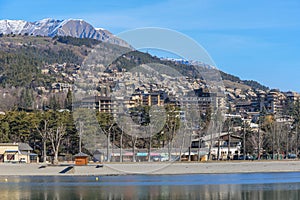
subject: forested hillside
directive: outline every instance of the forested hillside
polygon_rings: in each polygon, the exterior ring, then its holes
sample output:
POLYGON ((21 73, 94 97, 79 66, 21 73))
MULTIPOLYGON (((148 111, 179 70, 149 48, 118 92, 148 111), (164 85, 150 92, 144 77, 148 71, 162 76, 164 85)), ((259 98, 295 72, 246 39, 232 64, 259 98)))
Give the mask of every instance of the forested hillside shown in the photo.
POLYGON ((264 90, 264 91, 269 89, 268 87, 261 84, 256 81, 250 80, 242 80, 238 77, 221 71, 220 72, 223 80, 228 80, 230 81, 239 83, 244 84, 251 87, 251 88, 256 89, 264 90))
POLYGON ((42 76, 41 72, 41 68, 47 64, 60 63, 68 63, 81 64, 84 58, 87 54, 89 50, 87 47, 78 47, 74 45, 68 45, 59 42, 59 40, 66 41, 62 38, 54 38, 22 36, 15 36, 2 36, 0 39, 0 83, 2 87, 26 87, 33 88, 37 86, 43 85, 52 79, 50 77, 42 76))
MULTIPOLYGON (((26 87, 33 88, 37 86, 44 86, 48 83, 55 80, 41 74, 41 68, 46 65, 57 63, 70 63, 80 65, 84 59, 92 49, 92 47, 101 43, 100 41, 92 39, 87 39, 73 38, 68 36, 51 38, 45 37, 38 37, 14 35, 2 35, 0 38, 0 85, 3 87, 8 87, 12 86, 19 87, 26 87)), ((117 67, 120 71, 122 68, 129 69, 140 64, 151 63, 158 63, 170 66, 174 68, 182 74, 188 76, 193 76, 195 68, 193 66, 166 60, 162 60, 149 54, 136 51, 132 51, 127 54, 126 57, 121 57, 112 63, 111 67, 117 67)), ((221 75, 223 79, 244 84, 256 89, 268 90, 268 88, 255 81, 249 80, 241 80, 237 77, 220 71, 221 75)), ((115 45, 102 43, 109 48, 119 48, 115 45)))

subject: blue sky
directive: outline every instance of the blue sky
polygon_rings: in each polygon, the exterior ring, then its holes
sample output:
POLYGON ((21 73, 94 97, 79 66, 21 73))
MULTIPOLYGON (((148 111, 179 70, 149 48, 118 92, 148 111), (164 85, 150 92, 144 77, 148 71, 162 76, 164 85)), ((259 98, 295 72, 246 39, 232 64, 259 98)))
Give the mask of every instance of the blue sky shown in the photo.
POLYGON ((79 18, 83 19, 95 26, 107 29, 115 34, 131 29, 145 27, 160 27, 173 29, 187 35, 195 40, 205 48, 216 63, 218 68, 241 78, 256 80, 272 88, 278 88, 284 91, 291 90, 300 92, 300 38, 300 0, 267 0, 263 1, 255 0, 251 1, 229 0, 203 0, 193 1, 171 0, 167 1, 161 0, 142 1, 138 0, 120 1, 101 1, 97 0, 83 1, 58 0, 46 1, 6 0, 0 0, 0 19, 22 19, 30 21, 34 21, 49 17, 58 19, 79 18))

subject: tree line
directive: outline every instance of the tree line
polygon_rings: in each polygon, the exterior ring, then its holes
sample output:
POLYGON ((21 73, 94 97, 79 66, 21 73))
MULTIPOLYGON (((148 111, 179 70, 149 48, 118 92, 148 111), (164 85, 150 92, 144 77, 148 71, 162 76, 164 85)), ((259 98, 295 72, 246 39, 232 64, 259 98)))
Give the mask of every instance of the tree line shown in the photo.
MULTIPOLYGON (((5 143, 22 142, 29 143, 44 162, 47 156, 52 156, 57 163, 59 155, 66 155, 71 156, 81 151, 91 155, 89 147, 89 141, 94 142, 93 137, 97 131, 85 121, 82 124, 80 118, 88 118, 88 115, 80 114, 77 118, 71 110, 64 109, 60 110, 34 110, 30 112, 22 111, 10 111, 0 115, 0 143, 5 143), (83 141, 81 139, 82 133, 86 137, 91 137, 83 141), (85 129, 81 129, 84 125, 85 129)), ((119 149, 130 149, 134 152, 138 149, 148 149, 150 154, 152 148, 168 148, 170 153, 174 147, 179 148, 182 144, 178 143, 182 133, 178 132, 183 124, 178 113, 181 108, 166 104, 165 109, 167 118, 161 129, 156 131, 155 126, 161 126, 160 121, 154 121, 151 126, 148 117, 149 107, 139 107, 132 111, 130 118, 122 118, 124 123, 118 123, 111 113, 102 113, 95 111, 88 111, 96 116, 97 122, 106 141, 102 141, 101 146, 107 148, 107 155, 113 145, 119 149), (150 126, 154 132, 142 137, 130 126, 134 123, 125 121, 131 118, 136 123, 145 126, 150 126), (137 119, 140 117, 144 119, 137 119)), ((227 131, 243 137, 242 153, 256 154, 258 158, 269 154, 274 160, 276 155, 283 154, 287 155, 291 153, 299 155, 299 134, 300 104, 298 101, 291 109, 291 117, 284 119, 280 119, 273 115, 265 113, 260 115, 257 122, 259 125, 258 131, 251 130, 248 124, 239 119, 226 119, 222 126, 222 131, 227 131), (241 131, 234 131, 233 127, 241 126, 241 131)), ((197 122, 199 126, 199 137, 209 134, 207 128, 211 120, 217 121, 221 119, 210 119, 210 112, 206 112, 205 115, 201 115, 197 122)), ((183 131, 190 131, 186 129, 183 131)))
POLYGON ((53 109, 42 111, 43 110, 21 111, 9 111, 4 114, 0 115, 0 143, 16 143, 20 142, 29 143, 42 160, 45 161, 48 155, 54 158, 54 162, 58 162, 58 156, 61 154, 72 156, 81 151, 91 155, 92 153, 89 148, 90 143, 95 142, 94 136, 98 134, 99 130, 101 129, 102 138, 106 138, 106 141, 102 141, 101 147, 106 147, 108 152, 112 145, 120 149, 146 149, 150 152, 152 148, 164 148, 168 147, 170 152, 175 140, 175 138, 179 136, 177 132, 181 125, 180 118, 178 114, 179 108, 168 104, 165 108, 167 117, 166 121, 162 121, 156 116, 157 120, 152 119, 152 123, 150 124, 149 114, 150 106, 139 107, 131 111, 131 117, 122 119, 124 123, 118 123, 111 113, 104 113, 83 108, 83 112, 78 114, 72 110, 64 109, 53 110, 53 109), (91 120, 87 119, 93 115, 96 116, 97 122, 100 128, 96 129, 90 124, 91 120), (135 123, 140 124, 144 133, 136 132, 132 126, 135 123), (143 129, 150 125, 150 132, 147 132, 148 129, 143 129), (137 119, 140 115, 141 112, 143 120, 137 119), (131 118, 134 122, 126 122, 131 118), (156 130, 156 126, 162 127, 156 130), (86 140, 81 140, 83 136, 86 140))

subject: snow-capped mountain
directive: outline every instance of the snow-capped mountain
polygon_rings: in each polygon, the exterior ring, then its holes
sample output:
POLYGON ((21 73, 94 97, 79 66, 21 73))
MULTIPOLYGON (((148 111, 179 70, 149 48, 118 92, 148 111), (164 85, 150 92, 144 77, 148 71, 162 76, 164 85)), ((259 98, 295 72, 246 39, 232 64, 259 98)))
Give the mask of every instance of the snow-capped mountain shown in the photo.
POLYGON ((112 43, 117 44, 123 46, 130 46, 126 42, 116 37, 108 31, 104 29, 100 28, 95 28, 91 25, 83 20, 73 19, 64 20, 60 20, 52 19, 48 18, 34 22, 29 22, 22 20, 0 20, 0 33, 7 34, 25 34, 37 36, 37 35, 44 36, 54 37, 55 36, 70 36, 80 38, 90 38, 112 43))

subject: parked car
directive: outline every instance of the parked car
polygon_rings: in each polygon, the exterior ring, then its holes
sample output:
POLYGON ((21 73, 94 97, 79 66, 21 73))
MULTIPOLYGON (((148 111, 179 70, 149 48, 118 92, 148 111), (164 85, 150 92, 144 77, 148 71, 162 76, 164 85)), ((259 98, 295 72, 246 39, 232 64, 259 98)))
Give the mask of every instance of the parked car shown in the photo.
POLYGON ((254 156, 250 155, 248 155, 247 157, 246 155, 246 160, 251 160, 253 161, 254 160, 254 156), (248 158, 249 159, 247 159, 247 158, 248 158))
MULTIPOLYGON (((246 155, 245 158, 245 160, 254 160, 254 157, 250 155, 246 155)), ((238 158, 238 160, 244 160, 244 155, 240 155, 238 158)))
POLYGON ((295 154, 288 154, 288 159, 296 159, 297 157, 297 155, 295 154))
POLYGON ((155 162, 161 161, 162 162, 170 160, 167 158, 169 157, 164 157, 159 155, 157 156, 153 156, 151 159, 155 162))
POLYGON ((157 162, 161 160, 161 156, 153 156, 152 159, 153 161, 157 162))
POLYGON ((233 160, 241 160, 239 155, 235 154, 234 156, 233 154, 233 160))
POLYGON ((170 159, 167 157, 161 157, 160 161, 165 162, 163 161, 168 161, 170 159))

